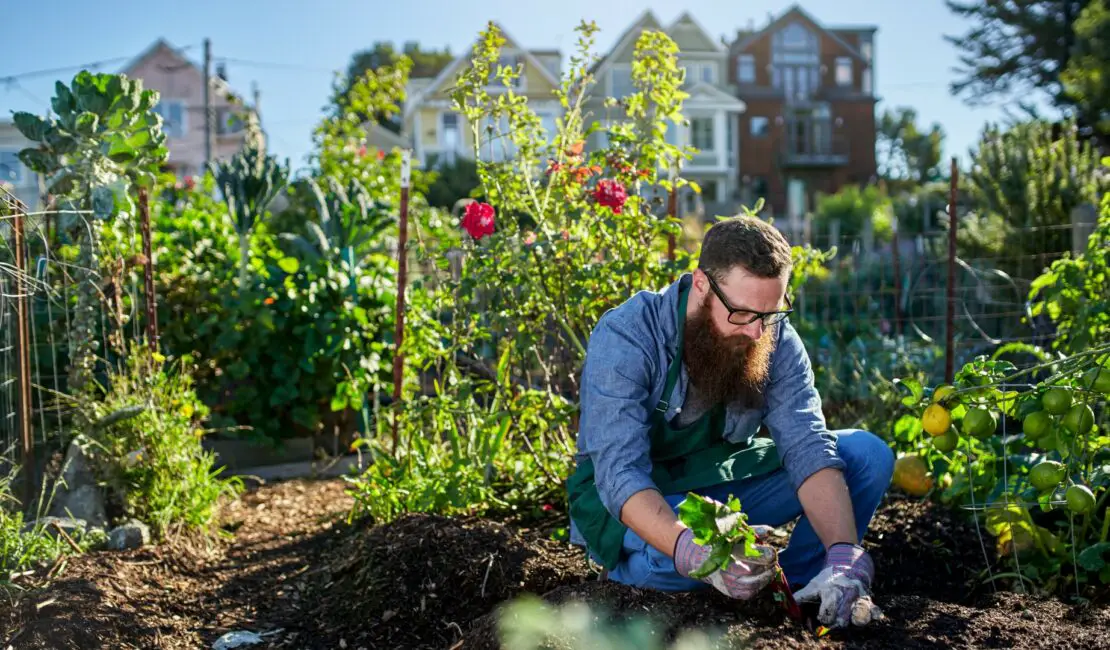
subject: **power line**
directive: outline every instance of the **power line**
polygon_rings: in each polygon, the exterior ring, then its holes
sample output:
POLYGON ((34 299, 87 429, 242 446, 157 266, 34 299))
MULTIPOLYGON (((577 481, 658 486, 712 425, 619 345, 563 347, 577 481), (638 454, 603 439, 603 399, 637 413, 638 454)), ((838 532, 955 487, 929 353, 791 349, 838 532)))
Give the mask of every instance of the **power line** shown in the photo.
POLYGON ((334 69, 314 66, 307 66, 300 64, 249 60, 229 57, 216 57, 215 60, 224 63, 230 63, 249 67, 268 68, 297 70, 309 72, 324 73, 331 73, 335 71, 334 69))
MULTIPOLYGON (((55 68, 38 70, 4 76, 0 77, 0 82, 11 82, 20 79, 53 75, 74 70, 85 69, 97 69, 105 66, 129 61, 134 59, 136 55, 131 55, 107 59, 55 68)), ((178 52, 184 52, 193 48, 192 44, 178 48, 173 48, 178 52)))

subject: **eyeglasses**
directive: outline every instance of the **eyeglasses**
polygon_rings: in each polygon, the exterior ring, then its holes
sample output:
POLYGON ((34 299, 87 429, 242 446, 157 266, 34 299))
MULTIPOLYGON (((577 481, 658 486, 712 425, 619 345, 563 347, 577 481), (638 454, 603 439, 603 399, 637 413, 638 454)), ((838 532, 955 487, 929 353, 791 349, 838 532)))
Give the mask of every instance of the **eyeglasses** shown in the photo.
POLYGON ((746 325, 761 319, 763 326, 768 327, 784 320, 793 312, 792 305, 789 297, 784 296, 787 309, 778 311, 762 312, 734 308, 730 304, 711 275, 705 274, 714 293, 729 313, 728 322, 735 325, 746 325))

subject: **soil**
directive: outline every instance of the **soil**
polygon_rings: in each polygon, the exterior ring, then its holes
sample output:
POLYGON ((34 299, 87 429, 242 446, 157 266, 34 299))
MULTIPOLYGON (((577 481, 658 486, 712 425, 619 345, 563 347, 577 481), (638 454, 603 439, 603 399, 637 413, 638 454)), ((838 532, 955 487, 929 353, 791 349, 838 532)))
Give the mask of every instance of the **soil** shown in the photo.
POLYGON ((587 602, 616 621, 651 615, 662 638, 671 639, 686 628, 709 628, 723 635, 724 647, 781 648, 1110 648, 1110 604, 1075 606, 1057 600, 990 590, 978 577, 985 563, 974 529, 932 506, 893 495, 876 515, 867 543, 879 569, 874 596, 887 618, 867 628, 836 631, 821 638, 785 615, 769 596, 749 602, 732 601, 713 591, 673 595, 601 581, 574 546, 551 540, 557 518, 537 527, 478 519, 412 515, 383 526, 347 525, 345 517, 351 505, 341 480, 295 481, 260 486, 224 508, 226 540, 180 539, 136 551, 91 553, 36 572, 19 583, 25 588, 12 603, 0 603, 3 649, 208 648, 224 633, 236 629, 268 634, 252 649, 379 648, 496 649, 499 605, 525 593, 541 595, 547 603, 587 602))

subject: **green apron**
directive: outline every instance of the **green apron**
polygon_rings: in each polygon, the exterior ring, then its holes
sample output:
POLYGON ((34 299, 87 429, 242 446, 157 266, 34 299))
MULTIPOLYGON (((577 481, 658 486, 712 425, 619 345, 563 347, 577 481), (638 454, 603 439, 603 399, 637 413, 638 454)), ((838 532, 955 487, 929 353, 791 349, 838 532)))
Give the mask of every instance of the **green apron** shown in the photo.
MULTIPOLYGON (((701 489, 768 473, 780 467, 780 460, 772 440, 768 438, 753 438, 743 443, 730 443, 724 437, 726 409, 720 403, 684 428, 673 428, 664 418, 669 405, 667 401, 673 391, 681 370, 685 316, 689 289, 680 290, 676 318, 678 325, 678 352, 669 367, 662 396, 653 413, 653 421, 649 436, 652 467, 651 478, 663 495, 672 495, 701 489)), ((591 460, 585 459, 569 477, 567 485, 570 515, 587 544, 587 549, 610 571, 620 562, 626 526, 608 512, 601 501, 594 480, 594 468, 591 460)))

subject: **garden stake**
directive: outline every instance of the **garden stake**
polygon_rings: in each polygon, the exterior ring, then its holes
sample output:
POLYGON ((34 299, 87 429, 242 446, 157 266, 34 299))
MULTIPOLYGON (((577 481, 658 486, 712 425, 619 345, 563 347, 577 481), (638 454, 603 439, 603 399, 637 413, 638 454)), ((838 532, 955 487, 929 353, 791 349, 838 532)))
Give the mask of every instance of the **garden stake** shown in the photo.
POLYGON ((404 317, 407 259, 406 254, 411 152, 407 149, 402 151, 400 185, 400 208, 398 250, 398 284, 396 305, 395 346, 393 365, 394 385, 393 396, 392 449, 395 456, 398 450, 398 417, 397 410, 401 397, 403 378, 403 363, 402 348, 404 329, 404 317))

